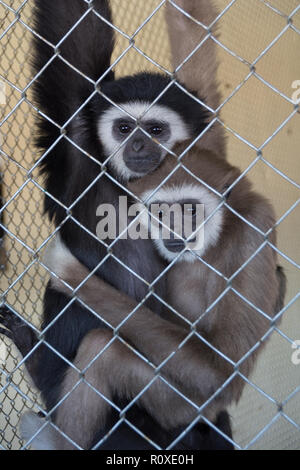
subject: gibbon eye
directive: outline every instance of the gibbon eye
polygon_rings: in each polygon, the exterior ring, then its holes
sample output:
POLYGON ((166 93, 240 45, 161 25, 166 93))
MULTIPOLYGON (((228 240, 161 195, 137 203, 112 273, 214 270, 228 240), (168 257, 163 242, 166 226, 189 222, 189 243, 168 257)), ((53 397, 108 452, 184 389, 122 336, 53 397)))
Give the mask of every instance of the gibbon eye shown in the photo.
POLYGON ((155 203, 152 205, 151 203, 148 207, 148 211, 150 211, 152 215, 161 221, 164 214, 164 210, 160 208, 157 207, 155 203))
POLYGON ((157 216, 158 214, 158 219, 161 221, 163 217, 164 213, 164 211, 163 210, 159 210, 157 216))
POLYGON ((129 134, 132 130, 132 129, 129 125, 125 124, 121 124, 119 127, 119 130, 121 134, 129 134))
POLYGON ((163 218, 164 212, 162 209, 160 209, 156 211, 155 210, 154 214, 157 219, 161 222, 163 218))
POLYGON ((149 129, 149 133, 156 136, 161 134, 163 130, 162 127, 158 126, 154 126, 149 129))

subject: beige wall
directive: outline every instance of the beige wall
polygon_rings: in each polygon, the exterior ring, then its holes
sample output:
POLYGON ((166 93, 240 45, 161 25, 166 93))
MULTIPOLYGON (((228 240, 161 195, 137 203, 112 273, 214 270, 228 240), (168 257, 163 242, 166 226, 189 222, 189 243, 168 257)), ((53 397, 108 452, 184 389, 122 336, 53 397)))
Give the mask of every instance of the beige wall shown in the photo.
MULTIPOLYGON (((17 279, 16 283, 7 294, 7 298, 22 315, 38 324, 41 310, 41 293, 47 277, 44 271, 34 263, 20 279, 17 278, 35 259, 28 249, 37 250, 51 230, 41 212, 41 192, 30 181, 7 207, 6 224, 12 235, 6 237, 6 246, 9 256, 8 271, 1 277, 0 286, 2 293, 17 279)), ((252 76, 238 93, 227 102, 222 113, 222 118, 228 127, 256 146, 261 146, 291 114, 294 107, 257 79, 252 76)), ((286 20, 267 7, 259 0, 238 0, 220 21, 221 42, 238 55, 251 62, 273 41, 286 25, 286 20)), ((0 118, 8 117, 2 127, 5 174, 5 196, 8 201, 27 180, 27 172, 37 157, 31 141, 33 133, 33 111, 29 104, 23 101, 19 92, 7 87, 7 106, 0 106, 0 118)), ((252 380, 276 401, 281 402, 300 383, 300 368, 291 363, 292 346, 276 332, 260 360, 252 380)), ((293 94, 291 85, 294 80, 300 80, 300 35, 289 29, 257 64, 256 72, 289 97, 293 94)), ((251 386, 247 386, 239 406, 232 409, 236 443, 245 447, 276 413, 276 406, 251 386)), ((30 34, 19 23, 9 29, 0 44, 0 73, 21 89, 30 81, 29 56, 30 34)), ((297 113, 263 150, 263 158, 300 185, 300 117, 297 113)), ((255 187, 269 197, 275 206, 279 220, 299 198, 299 190, 264 163, 260 162, 248 173, 255 187)), ((164 67, 171 68, 162 8, 136 37, 136 46, 164 67)), ((156 0, 112 0, 116 25, 131 35, 160 2, 156 0)), ((282 415, 251 448, 295 449, 300 447, 300 433, 282 415)), ((0 417, 0 429, 7 430, 2 445, 7 448, 12 441, 16 449, 20 444, 15 429, 19 415, 29 403, 10 387, 5 391, 4 412, 0 417)), ((224 101, 247 76, 250 69, 219 47, 219 79, 224 101)), ((300 260, 300 246, 299 237, 300 221, 299 206, 278 227, 278 248, 298 264, 300 260)), ((256 155, 253 150, 228 131, 229 159, 245 171, 256 155)), ((156 69, 136 51, 131 51, 116 66, 117 75, 122 75, 145 69, 156 69)), ((280 329, 293 340, 300 339, 299 300, 286 313, 280 329)), ((285 267, 289 280, 287 301, 292 300, 299 291, 300 271, 281 257, 280 263, 285 267)), ((289 417, 300 423, 300 393, 283 408, 289 417)), ((300 2, 296 0, 269 0, 269 4, 288 15, 300 2)), ((13 18, 0 4, 0 23, 3 29, 8 27, 13 18)), ((127 41, 118 34, 115 58, 128 46, 127 41)), ((21 374, 14 374, 14 381, 26 394, 29 390, 21 374)), ((22 13, 22 18, 30 25, 30 1, 22 13)), ((216 4, 221 11, 230 1, 218 0, 216 4)), ((8 365, 10 370, 16 363, 14 350, 8 365)), ((294 19, 294 25, 300 29, 300 12, 294 19)), ((21 1, 10 1, 11 6, 18 7, 21 1)), ((33 176, 40 182, 36 170, 33 176)))

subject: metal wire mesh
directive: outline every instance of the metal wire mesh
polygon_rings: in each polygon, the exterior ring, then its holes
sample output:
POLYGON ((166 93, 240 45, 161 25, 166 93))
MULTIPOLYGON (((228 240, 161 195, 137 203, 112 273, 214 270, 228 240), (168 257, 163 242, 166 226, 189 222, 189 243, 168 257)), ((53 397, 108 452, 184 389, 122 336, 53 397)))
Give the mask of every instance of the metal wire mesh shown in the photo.
MULTIPOLYGON (((279 314, 287 317, 280 327, 272 326, 266 336, 274 334, 253 378, 243 377, 247 384, 241 404, 232 410, 234 425, 234 443, 238 449, 258 448, 297 449, 300 445, 300 369, 291 362, 293 342, 300 338, 299 313, 299 239, 297 232, 299 209, 300 172, 298 150, 300 142, 299 109, 292 98, 291 82, 300 78, 300 65, 296 58, 300 43, 300 4, 298 0, 250 0, 218 0, 219 14, 216 20, 221 33, 219 38, 212 36, 218 48, 220 64, 220 81, 223 98, 220 119, 228 135, 229 159, 242 168, 243 175, 249 175, 257 187, 268 195, 277 209, 279 240, 278 248, 274 247, 287 271, 290 285, 285 309, 279 314), (258 418, 253 425, 253 413, 258 418)), ((3 204, 5 243, 7 258, 6 270, 1 276, 1 292, 5 301, 25 319, 39 328, 42 308, 42 297, 49 275, 38 257, 55 230, 42 213, 43 183, 36 164, 38 157, 32 143, 36 110, 31 96, 32 74, 30 67, 30 42, 33 31, 30 0, 0 1, 1 41, 1 55, 0 78, 5 85, 6 103, 0 106, 1 118, 3 189, 3 204)), ((136 1, 112 0, 115 32, 118 40, 112 60, 118 76, 145 69, 171 73, 169 48, 163 13, 166 0, 136 1)), ((21 448, 24 444, 18 434, 18 422, 25 409, 43 406, 37 393, 29 382, 16 349, 4 338, 8 356, 1 366, 0 394, 1 398, 0 419, 1 449, 21 448)), ((139 399, 139 395, 121 412, 119 423, 125 420, 136 432, 141 433, 126 417, 126 411, 139 399)), ((174 446, 181 436, 169 446, 174 446)))

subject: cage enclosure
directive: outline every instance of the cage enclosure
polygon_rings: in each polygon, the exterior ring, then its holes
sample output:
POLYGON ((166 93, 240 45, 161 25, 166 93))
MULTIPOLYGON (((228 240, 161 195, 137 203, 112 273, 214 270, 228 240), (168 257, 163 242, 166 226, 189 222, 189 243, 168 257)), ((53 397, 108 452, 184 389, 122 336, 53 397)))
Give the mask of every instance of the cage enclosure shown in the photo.
MULTIPOLYGON (((272 449, 295 450, 300 448, 300 346, 300 157, 300 117, 299 113, 300 91, 300 0, 216 0, 218 37, 214 38, 218 56, 218 83, 223 98, 219 116, 226 133, 228 160, 250 178, 255 189, 271 201, 276 211, 278 242, 278 260, 288 276, 287 292, 281 323, 272 325, 272 335, 258 361, 254 372, 248 380, 239 404, 231 407, 234 445, 239 449, 272 449)), ((33 142, 35 135, 35 119, 38 112, 32 93, 32 85, 36 79, 31 68, 31 44, 34 28, 32 16, 33 0, 0 0, 0 56, 0 140, 1 201, 0 214, 0 284, 1 300, 38 329, 41 323, 43 293, 50 275, 41 262, 41 256, 55 229, 43 212, 44 180, 37 164, 40 157, 33 142)), ((111 0, 116 43, 112 60, 117 78, 144 70, 172 73, 170 43, 165 20, 166 0, 111 0)), ((39 394, 26 374, 24 361, 11 341, 1 334, 0 339, 0 448, 9 450, 26 448, 20 436, 18 425, 21 416, 28 409, 38 410, 43 405, 39 394)))

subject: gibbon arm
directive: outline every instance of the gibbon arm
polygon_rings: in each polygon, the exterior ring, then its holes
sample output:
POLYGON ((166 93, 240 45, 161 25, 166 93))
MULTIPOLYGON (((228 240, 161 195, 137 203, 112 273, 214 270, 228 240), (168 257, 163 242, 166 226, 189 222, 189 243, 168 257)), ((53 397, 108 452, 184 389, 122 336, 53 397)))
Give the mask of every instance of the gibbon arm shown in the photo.
MULTIPOLYGON (((186 392, 190 397, 194 396, 199 399, 208 397, 223 383, 232 367, 229 363, 220 357, 221 366, 215 367, 216 353, 208 346, 198 338, 192 337, 180 348, 181 343, 185 341, 189 333, 189 329, 185 329, 162 318, 143 305, 130 315, 137 306, 137 302, 108 284, 96 276, 91 276, 76 293, 76 296, 97 313, 114 328, 119 328, 120 335, 125 338, 148 359, 158 367, 171 355, 161 369, 162 374, 180 385, 180 389, 186 392)), ((76 289, 79 284, 89 276, 89 270, 79 262, 65 247, 49 251, 45 262, 49 268, 68 284, 72 289, 76 289)), ((70 296, 73 292, 57 278, 52 277, 52 287, 70 296)))
MULTIPOLYGON (((168 2, 166 9, 166 20, 168 28, 170 40, 173 66, 175 71, 179 68, 176 74, 178 78, 187 88, 196 92, 205 99, 206 104, 215 111, 221 104, 221 95, 218 88, 217 73, 218 68, 217 53, 217 45, 212 39, 207 38, 201 46, 181 68, 180 66, 185 60, 196 48, 209 33, 203 28, 185 15, 173 5, 175 4, 195 19, 199 21, 207 27, 212 23, 217 16, 217 11, 213 4, 212 0, 173 0, 173 3, 168 2)), ((212 130, 205 134, 199 142, 199 147, 206 148, 226 157, 225 150, 225 133, 223 128, 220 124, 215 124, 212 130)), ((212 28, 212 34, 216 36, 215 28, 212 28)))
MULTIPOLYGON (((197 408, 168 385, 164 379, 195 404, 200 406, 218 390, 234 371, 234 366, 198 338, 194 337, 190 339, 178 350, 178 345, 186 340, 189 331, 181 326, 168 322, 141 305, 131 316, 131 312, 137 307, 136 302, 95 276, 88 278, 89 272, 62 244, 48 252, 45 264, 71 287, 70 289, 54 275, 51 282, 54 288, 68 295, 84 281, 82 287, 76 291, 76 296, 84 302, 104 319, 148 359, 158 367, 166 358, 173 356, 158 371, 140 357, 109 330, 93 330, 82 340, 73 365, 77 368, 69 367, 62 386, 61 395, 62 402, 57 411, 55 422, 58 427, 83 448, 88 448, 99 423, 103 426, 111 405, 107 400, 112 401, 116 392, 122 391, 122 396, 128 400, 135 398, 142 391, 139 402, 166 430, 190 424, 197 416, 197 408), (79 370, 83 372, 85 381, 80 380, 79 370), (78 403, 82 404, 79 411, 74 414, 74 409, 78 409, 78 403)), ((238 298, 232 294, 227 300, 222 301, 221 310, 225 312, 214 327, 212 335, 214 346, 236 363, 266 332, 267 322, 261 315, 257 315, 243 307, 238 298)), ((214 420, 219 412, 232 401, 239 399, 245 382, 239 378, 233 379, 211 404, 201 411, 207 418, 214 420)), ((251 357, 240 367, 245 376, 252 370, 257 352, 252 352, 251 357)), ((71 449, 73 445, 60 437, 56 442, 56 448, 71 449)), ((274 264, 274 276, 270 273, 270 281, 276 293, 275 280, 276 273, 274 264)), ((270 255, 266 253, 258 262, 265 262, 270 255)), ((273 263, 269 257, 271 268, 273 263)))
MULTIPOLYGON (((110 332, 102 329, 92 331, 85 336, 79 348, 73 365, 84 373, 84 381, 80 381, 79 371, 72 367, 68 368, 62 387, 61 394, 62 403, 58 407, 55 418, 55 425, 70 438, 84 449, 90 448, 93 438, 99 427, 104 428, 106 423, 106 418, 109 414, 114 397, 118 393, 125 400, 132 400, 141 392, 138 402, 165 430, 172 430, 190 424, 197 416, 197 407, 192 405, 158 376, 153 368, 110 332)), ((54 446, 58 449, 72 450, 74 447, 72 443, 61 436, 55 439, 56 442, 54 446)), ((54 440, 54 433, 49 439, 54 440)))

